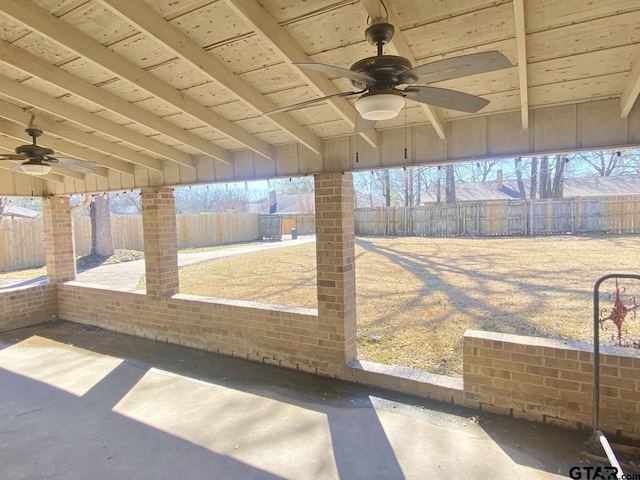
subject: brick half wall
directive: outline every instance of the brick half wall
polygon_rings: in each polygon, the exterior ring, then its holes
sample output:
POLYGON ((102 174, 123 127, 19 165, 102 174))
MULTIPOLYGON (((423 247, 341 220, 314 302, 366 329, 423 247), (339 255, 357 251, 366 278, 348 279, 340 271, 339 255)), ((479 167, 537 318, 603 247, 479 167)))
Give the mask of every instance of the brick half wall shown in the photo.
POLYGON ((0 291, 0 331, 6 331, 24 327, 44 322, 56 317, 57 311, 57 288, 56 284, 48 284, 39 286, 10 288, 0 291))
POLYGON ((85 286, 73 281, 58 286, 59 317, 65 320, 96 326, 113 331, 262 362, 323 375, 336 375, 338 371, 333 352, 321 345, 328 339, 329 334, 318 329, 317 314, 316 310, 265 305, 252 302, 230 300, 179 294, 168 297, 153 297, 145 295, 144 291, 111 290, 85 286))
MULTIPOLYGON (((464 372, 463 376, 464 402, 467 406, 506 415, 573 428, 592 426, 593 408, 593 346, 585 343, 480 331, 466 331, 464 337, 464 372)), ((640 350, 602 345, 600 356, 600 430, 614 434, 619 433, 630 438, 640 438, 640 350)))

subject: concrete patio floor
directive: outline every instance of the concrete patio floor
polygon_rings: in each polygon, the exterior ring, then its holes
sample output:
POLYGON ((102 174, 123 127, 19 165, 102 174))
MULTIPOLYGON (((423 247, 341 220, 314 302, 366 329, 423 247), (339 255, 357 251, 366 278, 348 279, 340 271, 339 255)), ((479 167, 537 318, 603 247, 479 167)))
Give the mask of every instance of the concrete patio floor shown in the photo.
POLYGON ((123 335, 72 323, 58 321, 0 334, 0 470, 4 479, 336 479, 510 479, 567 478, 570 467, 582 464, 580 453, 587 434, 467 410, 408 396, 204 352, 123 335))

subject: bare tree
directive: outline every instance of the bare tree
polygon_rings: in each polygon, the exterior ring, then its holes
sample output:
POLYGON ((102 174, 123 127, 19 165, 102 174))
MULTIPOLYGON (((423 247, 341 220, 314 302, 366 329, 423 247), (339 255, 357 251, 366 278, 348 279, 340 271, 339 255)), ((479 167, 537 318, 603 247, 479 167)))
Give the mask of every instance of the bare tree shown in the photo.
POLYGON ((564 179, 565 157, 562 155, 557 155, 553 160, 548 156, 543 156, 540 160, 539 187, 539 199, 562 198, 563 192, 564 179))
POLYGON ((110 211, 115 214, 125 213, 138 214, 142 214, 142 204, 139 190, 135 190, 131 191, 128 191, 116 193, 109 193, 110 211))
POLYGON ((391 189, 390 175, 389 170, 385 170, 381 171, 378 171, 374 173, 380 183, 381 187, 382 194, 385 198, 385 204, 387 207, 391 206, 391 200, 392 196, 391 189))
POLYGON ((374 208, 374 197, 379 194, 379 184, 373 172, 371 174, 367 173, 354 173, 355 208, 364 207, 374 208), (360 205, 360 199, 364 199, 365 197, 367 201, 367 205, 360 205))
POLYGON ((502 160, 486 160, 481 162, 474 162, 460 163, 455 165, 456 181, 460 182, 479 181, 484 182, 493 176, 493 172, 496 167, 500 167, 502 160))
POLYGON ((623 168, 618 168, 624 165, 621 152, 611 151, 607 152, 603 151, 597 151, 599 152, 579 153, 576 156, 594 169, 598 176, 606 177, 611 176, 618 170, 623 170, 623 168))
POLYGON ((284 194, 289 195, 301 193, 309 193, 314 192, 315 188, 314 176, 303 176, 301 177, 292 177, 288 179, 279 179, 272 182, 272 187, 280 194, 284 194))

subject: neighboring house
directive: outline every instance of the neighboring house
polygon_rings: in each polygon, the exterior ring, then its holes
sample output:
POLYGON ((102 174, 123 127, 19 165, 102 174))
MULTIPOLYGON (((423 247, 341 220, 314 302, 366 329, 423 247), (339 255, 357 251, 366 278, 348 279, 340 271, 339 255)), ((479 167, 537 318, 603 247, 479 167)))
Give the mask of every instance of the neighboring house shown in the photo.
POLYGON ((41 217, 42 213, 37 211, 15 205, 11 204, 7 204, 1 213, 0 217, 10 217, 11 219, 18 218, 37 218, 41 217))
MULTIPOLYGON (((566 179, 563 188, 563 198, 611 195, 640 194, 640 175, 601 177, 572 178, 566 179)), ((472 202, 498 200, 512 200, 521 198, 516 180, 503 180, 501 172, 498 173, 495 181, 456 183, 456 196, 457 202, 472 202)), ((423 205, 431 205, 437 203, 437 196, 436 185, 432 185, 423 196, 423 205)), ((529 198, 529 182, 525 181, 525 195, 529 198)), ((444 198, 444 185, 441 185, 441 198, 444 198)))
POLYGON ((367 208, 386 207, 386 198, 381 195, 370 195, 366 193, 357 191, 355 193, 355 208, 367 208))

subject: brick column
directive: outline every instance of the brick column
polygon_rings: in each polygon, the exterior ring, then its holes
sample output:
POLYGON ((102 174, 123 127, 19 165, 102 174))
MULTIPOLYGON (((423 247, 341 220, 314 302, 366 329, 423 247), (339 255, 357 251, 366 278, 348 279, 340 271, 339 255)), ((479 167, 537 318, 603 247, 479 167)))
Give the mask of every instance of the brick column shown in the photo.
POLYGON ((45 242, 45 258, 49 283, 60 283, 75 280, 76 272, 73 227, 70 205, 69 196, 54 196, 43 199, 43 221, 45 242))
POLYGON ((159 188, 141 188, 145 259, 146 281, 146 291, 148 295, 157 296, 171 296, 179 291, 178 265, 177 258, 177 240, 175 202, 172 189, 164 187, 159 188))
POLYGON ((315 176, 316 241, 317 270, 318 328, 320 335, 327 338, 318 342, 323 349, 323 359, 343 365, 356 358, 357 354, 356 339, 356 311, 355 266, 353 197, 354 193, 352 173, 320 174, 315 176))

